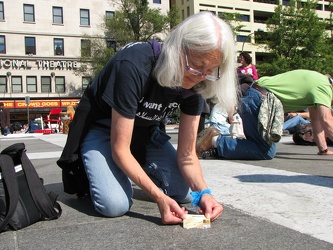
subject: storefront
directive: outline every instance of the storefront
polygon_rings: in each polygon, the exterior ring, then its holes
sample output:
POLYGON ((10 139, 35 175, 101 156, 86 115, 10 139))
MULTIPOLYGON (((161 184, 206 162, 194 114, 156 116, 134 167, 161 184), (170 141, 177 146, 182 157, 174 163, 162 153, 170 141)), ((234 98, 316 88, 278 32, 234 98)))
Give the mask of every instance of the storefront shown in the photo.
POLYGON ((47 98, 49 99, 33 99, 29 100, 23 99, 19 100, 15 99, 16 100, 10 99, 0 99, 0 102, 4 102, 4 108, 9 109, 10 111, 10 117, 11 123, 15 122, 19 122, 22 124, 27 124, 29 120, 33 120, 37 118, 41 118, 41 117, 45 120, 52 109, 57 108, 61 108, 64 113, 69 105, 75 108, 78 103, 80 99, 70 98, 53 99, 47 98))

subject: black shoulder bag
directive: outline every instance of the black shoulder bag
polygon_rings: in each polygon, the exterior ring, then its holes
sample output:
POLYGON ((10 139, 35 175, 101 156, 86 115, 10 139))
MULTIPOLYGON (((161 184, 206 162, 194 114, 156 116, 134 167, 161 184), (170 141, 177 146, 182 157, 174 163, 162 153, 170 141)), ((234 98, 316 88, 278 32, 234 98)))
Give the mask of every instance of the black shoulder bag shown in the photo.
POLYGON ((56 201, 57 195, 51 192, 47 193, 43 185, 43 181, 39 177, 30 159, 27 157, 24 143, 16 143, 4 149, 0 155, 0 233, 7 230, 18 230, 42 220, 50 220, 59 218, 61 214, 62 210, 59 203, 56 201))

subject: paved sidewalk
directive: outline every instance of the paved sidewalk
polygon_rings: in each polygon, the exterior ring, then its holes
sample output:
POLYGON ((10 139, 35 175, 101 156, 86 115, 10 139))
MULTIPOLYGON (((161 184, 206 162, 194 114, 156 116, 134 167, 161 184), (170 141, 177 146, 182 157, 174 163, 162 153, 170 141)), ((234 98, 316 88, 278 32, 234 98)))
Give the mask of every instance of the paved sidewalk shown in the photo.
MULTIPOLYGON (((46 189, 58 193, 63 212, 59 220, 40 222, 16 232, 5 232, 0 235, 1 249, 195 249, 333 249, 333 156, 324 157, 316 155, 316 147, 298 146, 292 144, 290 137, 285 137, 278 145, 278 156, 271 161, 247 161, 201 160, 205 178, 214 195, 225 207, 223 215, 213 223, 211 229, 185 229, 180 225, 162 225, 157 206, 140 189, 135 186, 134 204, 130 212, 119 218, 103 218, 94 210, 88 198, 79 199, 72 195, 65 194, 62 189, 61 172, 55 162, 59 157, 67 137, 63 134, 42 135, 38 134, 0 136, 0 150, 16 142, 25 142, 28 155, 34 164, 39 174, 44 180, 46 189)), ((186 205, 189 210, 195 212, 190 206, 186 205)), ((171 135, 176 131, 169 131, 171 135)))

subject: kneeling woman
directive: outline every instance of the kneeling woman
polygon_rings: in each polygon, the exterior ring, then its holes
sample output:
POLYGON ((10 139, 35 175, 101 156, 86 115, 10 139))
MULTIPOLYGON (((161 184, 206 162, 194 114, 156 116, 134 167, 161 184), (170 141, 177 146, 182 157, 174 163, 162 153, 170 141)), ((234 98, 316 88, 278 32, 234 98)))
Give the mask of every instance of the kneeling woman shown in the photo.
POLYGON ((214 220, 222 213, 223 207, 213 197, 204 180, 200 164, 196 154, 196 138, 203 98, 213 98, 230 110, 237 104, 237 84, 234 66, 235 59, 234 40, 230 27, 220 19, 208 12, 203 12, 192 16, 185 20, 171 32, 164 42, 162 49, 157 42, 140 42, 128 44, 114 55, 88 87, 76 110, 63 154, 58 163, 62 168, 66 168, 62 163, 69 154, 71 159, 79 158, 83 163, 89 182, 91 197, 96 210, 105 216, 112 217, 120 216, 129 211, 132 205, 132 181, 148 194, 158 204, 163 224, 179 224, 186 215, 186 210, 177 204, 191 202, 191 190, 201 198, 195 202, 202 213, 214 220), (178 147, 176 151, 169 141, 169 137, 159 128, 160 123, 179 107, 181 111, 180 117, 178 147), (82 124, 86 124, 81 135, 77 136, 77 130, 82 124), (69 145, 78 142, 78 152, 69 145), (73 152, 73 157, 67 152, 73 152))

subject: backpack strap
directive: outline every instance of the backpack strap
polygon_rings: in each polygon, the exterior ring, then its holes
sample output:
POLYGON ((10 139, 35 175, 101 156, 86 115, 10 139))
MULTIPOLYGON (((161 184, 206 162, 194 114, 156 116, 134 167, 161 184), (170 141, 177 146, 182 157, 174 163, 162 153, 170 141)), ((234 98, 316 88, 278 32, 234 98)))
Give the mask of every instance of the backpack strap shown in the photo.
POLYGON ((8 147, 1 152, 1 154, 6 154, 12 157, 15 165, 21 163, 32 197, 36 206, 41 214, 43 215, 44 219, 49 220, 59 218, 62 212, 62 210, 59 203, 55 201, 54 194, 51 200, 52 195, 47 194, 43 185, 32 163, 26 154, 25 145, 24 143, 17 143, 8 147), (53 209, 56 208, 57 210, 53 209))
POLYGON ((36 206, 39 210, 42 215, 48 220, 59 218, 62 212, 62 210, 60 206, 55 200, 54 204, 50 199, 49 195, 45 191, 44 187, 34 167, 29 159, 26 154, 25 150, 21 150, 20 155, 22 163, 22 167, 24 170, 28 185, 34 201, 36 206), (53 208, 55 207, 59 210, 57 211, 53 208))
POLYGON ((161 51, 162 47, 162 46, 158 41, 154 40, 149 40, 147 41, 151 46, 153 50, 154 58, 156 60, 157 60, 161 51))
POLYGON ((15 171, 15 167, 13 161, 11 157, 7 155, 0 155, 0 168, 2 171, 2 177, 3 185, 6 186, 6 189, 8 193, 8 197, 7 212, 6 216, 0 224, 0 232, 2 232, 6 227, 13 215, 16 209, 18 203, 19 197, 19 190, 16 177, 15 171))

